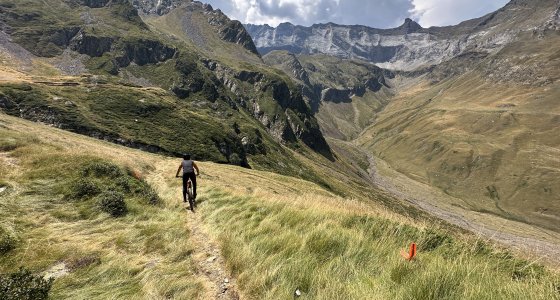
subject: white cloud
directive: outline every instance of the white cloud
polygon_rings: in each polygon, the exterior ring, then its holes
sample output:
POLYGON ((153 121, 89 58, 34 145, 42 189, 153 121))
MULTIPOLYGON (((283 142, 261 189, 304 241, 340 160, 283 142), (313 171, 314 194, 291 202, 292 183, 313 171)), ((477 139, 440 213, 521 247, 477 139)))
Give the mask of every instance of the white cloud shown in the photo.
POLYGON ((311 25, 317 23, 325 23, 329 22, 352 25, 357 24, 380 28, 386 28, 400 26, 406 17, 411 17, 419 22, 424 27, 456 24, 465 20, 482 16, 503 6, 509 0, 201 0, 208 2, 216 8, 222 9, 227 15, 244 23, 277 25, 282 22, 289 22, 300 25, 311 25))
POLYGON ((453 25, 469 19, 480 17, 498 9, 506 4, 509 0, 412 0, 413 7, 410 11, 412 17, 420 23, 423 27, 436 26, 453 25))

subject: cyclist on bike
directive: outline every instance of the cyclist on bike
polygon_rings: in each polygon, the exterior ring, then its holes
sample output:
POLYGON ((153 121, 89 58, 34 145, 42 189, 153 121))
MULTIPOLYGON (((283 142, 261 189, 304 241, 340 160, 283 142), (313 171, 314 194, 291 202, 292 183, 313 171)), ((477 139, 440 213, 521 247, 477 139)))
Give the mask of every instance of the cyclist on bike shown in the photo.
POLYGON ((191 158, 190 154, 185 154, 176 174, 176 177, 179 177, 179 174, 182 168, 183 170, 183 201, 187 203, 186 193, 187 195, 187 185, 189 178, 192 182, 193 188, 193 196, 196 200, 196 194, 197 196, 196 189, 197 188, 196 177, 200 174, 199 169, 195 162, 191 158), (196 176, 195 173, 195 169, 196 171, 196 176))

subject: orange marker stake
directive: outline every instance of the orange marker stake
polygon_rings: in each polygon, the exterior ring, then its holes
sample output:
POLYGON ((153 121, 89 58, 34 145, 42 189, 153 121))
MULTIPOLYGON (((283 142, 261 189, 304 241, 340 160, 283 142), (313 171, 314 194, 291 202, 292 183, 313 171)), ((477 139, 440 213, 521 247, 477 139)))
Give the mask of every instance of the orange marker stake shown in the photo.
POLYGON ((401 250, 401 256, 403 256, 406 260, 410 261, 416 256, 417 250, 417 246, 415 243, 411 243, 409 253, 404 252, 406 251, 401 250))

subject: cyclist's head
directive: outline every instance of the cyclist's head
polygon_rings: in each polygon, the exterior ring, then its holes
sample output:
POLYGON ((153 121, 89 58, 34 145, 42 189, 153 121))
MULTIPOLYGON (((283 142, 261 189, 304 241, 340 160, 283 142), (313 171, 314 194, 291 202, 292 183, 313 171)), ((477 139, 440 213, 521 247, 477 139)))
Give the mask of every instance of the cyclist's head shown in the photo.
POLYGON ((189 154, 183 154, 183 159, 188 160, 192 159, 191 158, 191 155, 189 154))

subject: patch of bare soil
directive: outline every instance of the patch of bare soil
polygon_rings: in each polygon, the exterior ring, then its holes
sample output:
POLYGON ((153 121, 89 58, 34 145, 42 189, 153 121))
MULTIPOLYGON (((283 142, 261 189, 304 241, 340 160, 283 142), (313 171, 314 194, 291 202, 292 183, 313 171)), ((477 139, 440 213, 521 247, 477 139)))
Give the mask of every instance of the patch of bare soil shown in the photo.
POLYGON ((197 270, 206 287, 207 293, 204 298, 207 299, 236 300, 241 299, 237 291, 235 278, 229 277, 225 265, 225 261, 221 254, 218 246, 209 235, 203 225, 199 214, 191 212, 187 210, 187 222, 188 226, 191 231, 191 239, 194 244, 194 249, 193 258, 198 268, 197 270))

